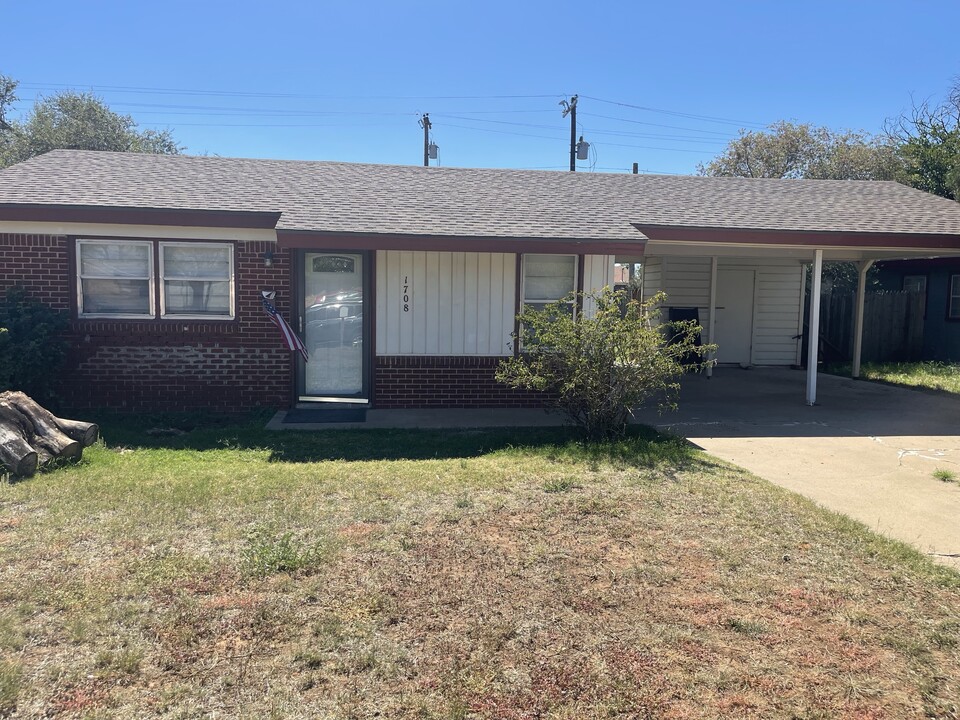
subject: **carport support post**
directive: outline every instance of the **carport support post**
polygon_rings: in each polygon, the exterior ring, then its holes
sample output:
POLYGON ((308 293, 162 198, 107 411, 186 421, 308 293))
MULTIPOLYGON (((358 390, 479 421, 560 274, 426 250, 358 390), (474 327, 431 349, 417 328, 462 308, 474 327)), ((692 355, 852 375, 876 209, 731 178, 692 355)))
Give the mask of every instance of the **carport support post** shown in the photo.
POLYGON ((823 253, 822 249, 816 249, 814 253, 814 259, 812 267, 811 289, 810 296, 810 315, 808 337, 807 379, 806 398, 807 405, 814 406, 816 401, 817 368, 819 340, 820 300, 823 253))
POLYGON ((866 259, 858 264, 858 283, 856 299, 854 326, 854 344, 852 360, 852 378, 859 378, 860 372, 862 348, 865 296, 866 277, 867 273, 875 261, 866 259))
MULTIPOLYGON (((709 306, 709 318, 708 343, 713 346, 715 338, 716 289, 718 264, 718 258, 714 255, 711 259, 710 291, 709 306)), ((712 378, 713 364, 713 360, 715 356, 715 352, 711 352, 708 358, 709 362, 706 369, 706 374, 708 378, 712 378)))

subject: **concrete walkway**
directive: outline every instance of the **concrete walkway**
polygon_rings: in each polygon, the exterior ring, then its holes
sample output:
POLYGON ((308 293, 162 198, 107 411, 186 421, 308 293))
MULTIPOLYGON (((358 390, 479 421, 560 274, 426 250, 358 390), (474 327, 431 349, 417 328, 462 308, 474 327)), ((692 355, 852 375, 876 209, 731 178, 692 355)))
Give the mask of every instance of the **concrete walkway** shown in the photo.
POLYGON ((711 380, 697 375, 684 380, 678 412, 664 415, 646 411, 639 420, 684 437, 710 453, 813 500, 830 509, 851 516, 879 532, 911 544, 937 560, 960 570, 960 398, 944 394, 917 391, 820 374, 817 406, 804 405, 804 373, 786 369, 717 369, 711 380), (932 477, 937 468, 955 472, 957 482, 945 482, 932 477))
POLYGON ((267 430, 320 430, 343 429, 368 430, 379 429, 444 429, 559 426, 565 424, 562 416, 537 409, 438 409, 416 410, 381 410, 371 409, 366 412, 366 422, 320 423, 285 423, 286 411, 279 411, 267 424, 267 430))

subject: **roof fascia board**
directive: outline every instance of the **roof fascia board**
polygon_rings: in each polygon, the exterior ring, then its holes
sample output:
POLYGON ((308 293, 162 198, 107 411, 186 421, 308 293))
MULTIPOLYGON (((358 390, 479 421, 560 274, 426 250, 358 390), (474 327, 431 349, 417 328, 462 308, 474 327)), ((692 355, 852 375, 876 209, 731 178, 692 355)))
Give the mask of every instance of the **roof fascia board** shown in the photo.
POLYGON ((960 249, 960 234, 900 233, 884 233, 829 231, 769 230, 738 228, 693 227, 653 225, 634 223, 634 227, 641 231, 648 239, 672 243, 693 243, 722 244, 736 246, 749 246, 756 245, 777 247, 788 246, 807 248, 852 247, 858 248, 907 249, 919 248, 928 249, 960 249))
POLYGON ((183 239, 196 240, 231 240, 245 242, 277 242, 276 232, 270 229, 186 226, 83 223, 31 222, 16 222, 0 220, 0 233, 5 234, 64 236, 183 239))
POLYGON ((149 225, 196 227, 218 227, 264 229, 275 229, 282 213, 242 211, 90 206, 18 204, 0 204, 0 221, 149 225))
MULTIPOLYGON (((795 259, 801 262, 810 262, 816 248, 810 247, 738 244, 698 243, 674 243, 650 240, 646 248, 646 257, 712 257, 767 259, 795 259)), ((960 257, 960 249, 922 248, 875 248, 821 247, 825 261, 856 261, 868 259, 891 259, 943 257, 960 257)))
POLYGON ((645 241, 639 238, 635 241, 613 240, 584 240, 557 238, 451 236, 406 235, 396 234, 366 234, 307 232, 288 230, 277 230, 277 237, 280 247, 309 249, 441 251, 460 252, 502 252, 602 254, 628 253, 642 254, 645 241))

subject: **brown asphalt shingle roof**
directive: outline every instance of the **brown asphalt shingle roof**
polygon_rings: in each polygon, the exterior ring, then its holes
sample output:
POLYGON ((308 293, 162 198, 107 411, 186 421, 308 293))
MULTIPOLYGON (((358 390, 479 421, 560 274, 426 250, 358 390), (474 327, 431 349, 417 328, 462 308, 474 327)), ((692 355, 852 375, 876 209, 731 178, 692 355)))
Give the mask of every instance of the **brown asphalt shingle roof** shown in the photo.
POLYGON ((960 235, 960 204, 891 182, 749 179, 453 168, 178 156, 57 150, 0 171, 0 206, 10 204, 280 212, 279 230, 448 236, 630 240, 643 239, 633 224, 749 229, 960 235))

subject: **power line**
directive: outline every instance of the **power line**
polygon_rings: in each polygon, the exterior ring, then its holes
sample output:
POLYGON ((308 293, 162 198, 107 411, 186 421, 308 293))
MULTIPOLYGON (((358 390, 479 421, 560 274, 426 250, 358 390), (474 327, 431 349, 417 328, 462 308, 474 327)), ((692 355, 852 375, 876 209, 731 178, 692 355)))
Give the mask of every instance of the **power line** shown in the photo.
POLYGON ((91 91, 103 91, 133 93, 194 95, 233 97, 282 98, 352 100, 450 100, 473 99, 481 100, 502 99, 540 99, 562 97, 562 93, 547 94, 461 95, 430 96, 426 95, 330 95, 299 93, 281 93, 238 91, 208 90, 177 88, 155 88, 139 86, 89 85, 73 85, 57 83, 22 82, 19 87, 36 90, 72 90, 78 87, 87 87, 91 91))
POLYGON ((590 96, 585 95, 582 97, 599 102, 645 111, 712 122, 726 124, 755 126, 759 128, 765 128, 768 124, 752 121, 748 121, 705 115, 701 115, 650 107, 637 105, 590 96))
MULTIPOLYGON (((565 140, 564 137, 541 135, 505 130, 501 130, 490 128, 484 128, 448 123, 443 123, 443 127, 450 127, 485 132, 543 139, 560 142, 565 140)), ((656 150, 694 153, 715 155, 714 151, 663 147, 629 144, 623 144, 604 142, 597 144, 616 147, 625 147, 656 150)))
POLYGON ((673 129, 709 134, 731 137, 730 132, 725 132, 680 126, 661 124, 613 116, 585 112, 580 115, 613 120, 621 122, 673 129))

